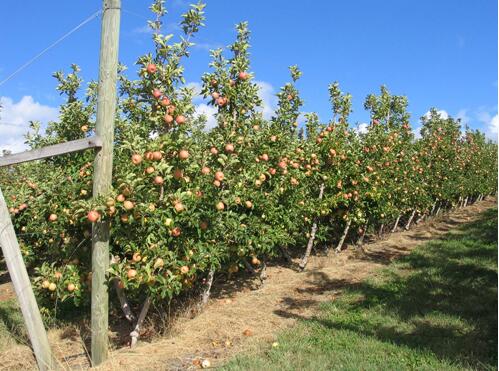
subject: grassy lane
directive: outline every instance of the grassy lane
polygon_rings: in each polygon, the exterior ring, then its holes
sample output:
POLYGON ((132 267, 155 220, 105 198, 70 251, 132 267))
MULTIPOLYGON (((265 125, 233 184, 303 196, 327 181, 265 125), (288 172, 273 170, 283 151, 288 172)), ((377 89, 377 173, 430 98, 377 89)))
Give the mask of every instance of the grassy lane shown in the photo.
POLYGON ((302 319, 300 324, 278 337, 277 346, 263 345, 261 350, 256 353, 239 356, 224 366, 226 370, 463 370, 492 370, 497 368, 497 210, 488 210, 478 222, 466 225, 442 238, 426 244, 359 285, 345 289, 337 299, 324 305, 314 319, 302 319))

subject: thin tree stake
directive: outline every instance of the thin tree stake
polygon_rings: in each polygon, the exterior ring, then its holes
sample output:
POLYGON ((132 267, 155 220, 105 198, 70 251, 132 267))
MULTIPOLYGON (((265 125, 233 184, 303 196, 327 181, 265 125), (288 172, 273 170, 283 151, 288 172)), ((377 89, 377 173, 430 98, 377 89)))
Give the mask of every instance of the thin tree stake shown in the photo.
POLYGON ((130 334, 131 339, 131 343, 130 345, 132 348, 136 346, 138 339, 140 335, 140 329, 149 309, 151 302, 151 298, 147 297, 142 307, 142 309, 139 315, 136 325, 134 329, 130 334))
POLYGON ((348 233, 352 221, 353 220, 349 219, 346 225, 343 233, 337 246, 335 250, 337 253, 341 252, 343 244, 348 233))
POLYGON ((394 233, 397 229, 399 221, 401 217, 401 214, 399 214, 391 231, 391 233, 394 233))
POLYGON ((405 227, 405 230, 409 230, 411 224, 416 212, 416 210, 413 210, 405 227))
MULTIPOLYGON (((317 229, 317 220, 314 220, 311 231, 309 240, 306 249, 305 253, 299 265, 300 269, 304 270, 306 266, 312 249, 317 229)), ((324 187, 325 187, 324 183, 320 185, 319 200, 323 199, 324 187)))

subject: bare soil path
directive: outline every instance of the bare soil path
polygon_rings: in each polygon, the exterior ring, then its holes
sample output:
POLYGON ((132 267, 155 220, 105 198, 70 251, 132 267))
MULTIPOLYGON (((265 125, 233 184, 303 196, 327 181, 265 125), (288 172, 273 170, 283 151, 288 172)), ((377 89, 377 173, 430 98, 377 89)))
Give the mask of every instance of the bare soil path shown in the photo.
MULTIPOLYGON (((410 231, 397 232, 365 245, 363 251, 349 247, 339 255, 331 251, 329 256, 312 256, 305 271, 300 273, 295 267, 271 266, 266 269, 268 277, 264 286, 256 290, 252 289, 251 282, 215 282, 216 289, 205 310, 193 319, 187 315, 178 319, 172 335, 154 339, 150 343, 142 341, 135 349, 122 348, 112 352, 108 361, 98 370, 181 370, 198 368, 200 359, 209 359, 212 366, 216 366, 235 353, 249 349, 262 341, 273 341, 277 331, 294 325, 298 319, 311 317, 320 303, 334 299, 346 287, 359 282, 379 268, 385 266, 398 257, 407 254, 413 249, 429 240, 437 238, 462 224, 474 221, 482 211, 497 206, 497 199, 489 197, 488 199, 412 227, 410 231)), ((70 369, 85 369, 89 366, 85 349, 78 333, 65 330, 53 330, 49 335, 62 367, 70 369)), ((0 355, 0 369, 31 369, 35 363, 29 347, 18 345, 0 355)))

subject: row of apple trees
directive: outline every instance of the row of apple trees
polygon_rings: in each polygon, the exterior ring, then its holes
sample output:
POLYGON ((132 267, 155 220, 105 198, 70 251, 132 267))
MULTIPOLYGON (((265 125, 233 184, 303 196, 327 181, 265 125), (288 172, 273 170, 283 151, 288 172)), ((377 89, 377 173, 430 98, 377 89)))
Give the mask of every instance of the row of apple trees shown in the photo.
MULTIPOLYGON (((251 71, 249 55, 249 31, 246 23, 237 24, 237 39, 227 50, 213 50, 210 71, 202 76, 202 94, 217 111, 215 128, 205 128, 206 119, 195 114, 194 91, 185 86, 182 64, 204 19, 203 4, 193 5, 181 21, 182 36, 178 42, 161 33, 161 20, 165 12, 163 1, 156 0, 151 8, 157 17, 150 25, 154 31, 152 52, 137 59, 138 76, 131 80, 120 65, 119 96, 114 137, 113 191, 104 198, 92 199, 93 154, 88 151, 10 167, 1 171, 1 186, 7 198, 25 260, 30 268, 39 300, 46 308, 72 308, 88 304, 91 281, 91 224, 100 219, 111 224, 111 249, 109 278, 122 303, 130 300, 132 309, 145 300, 159 303, 195 289, 203 292, 206 302, 215 274, 231 276, 243 269, 264 278, 266 263, 277 256, 300 256, 303 269, 313 246, 334 247, 337 251, 370 235, 392 231, 435 214, 438 210, 451 208, 496 192, 497 174, 497 145, 487 141, 482 133, 467 129, 463 132, 457 119, 441 117, 434 109, 423 118, 419 138, 410 127, 406 96, 391 95, 385 87, 365 99, 365 109, 370 113, 370 124, 363 130, 354 129, 350 120, 351 96, 341 91, 337 82, 330 85, 331 119, 325 123, 314 114, 307 114, 304 125, 297 125, 302 101, 295 84, 302 74, 296 66, 290 67, 290 81, 277 92, 278 105, 271 119, 263 118, 258 86, 251 71)), ((35 148, 93 135, 95 125, 96 82, 89 83, 84 91, 78 67, 74 65, 69 73, 56 72, 57 89, 65 98, 58 121, 50 123, 44 132, 33 122, 33 132, 27 136, 28 146, 35 148)), ((129 311, 126 318, 133 320, 134 314, 129 311)))

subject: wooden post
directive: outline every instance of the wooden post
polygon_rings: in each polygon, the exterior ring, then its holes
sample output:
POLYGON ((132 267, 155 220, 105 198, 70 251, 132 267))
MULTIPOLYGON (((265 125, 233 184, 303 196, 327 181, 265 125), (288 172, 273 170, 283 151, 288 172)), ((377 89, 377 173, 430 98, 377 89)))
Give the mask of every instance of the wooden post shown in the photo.
MULTIPOLYGON (((112 184, 112 173, 114 126, 116 106, 116 87, 118 63, 118 54, 121 0, 103 0, 98 93, 96 128, 96 134, 102 139, 102 146, 96 155, 94 166, 93 196, 97 197, 108 193, 112 184)), ((107 359, 108 351, 108 292, 106 275, 109 265, 109 223, 100 221, 93 224, 92 233, 92 279, 91 302, 91 351, 92 365, 95 367, 107 359)))
POLYGON ((12 283, 14 287, 33 349, 40 370, 50 370, 55 369, 55 364, 48 341, 47 335, 31 285, 29 278, 10 217, 6 202, 0 188, 0 243, 4 258, 6 262, 12 283))

